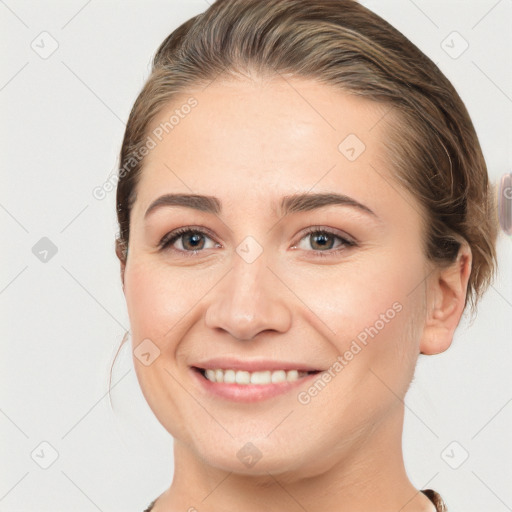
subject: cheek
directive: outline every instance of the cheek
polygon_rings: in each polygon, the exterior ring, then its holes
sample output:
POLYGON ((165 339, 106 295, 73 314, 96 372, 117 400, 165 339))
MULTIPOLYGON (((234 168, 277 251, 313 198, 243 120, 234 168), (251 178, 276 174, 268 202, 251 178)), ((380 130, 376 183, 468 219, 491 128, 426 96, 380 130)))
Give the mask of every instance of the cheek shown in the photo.
POLYGON ((342 356, 351 368, 350 374, 355 381, 367 378, 370 368, 391 383, 395 382, 401 388, 408 386, 419 351, 419 345, 424 272, 422 255, 418 253, 395 252, 374 257, 374 264, 353 265, 345 271, 342 267, 328 275, 322 280, 324 287, 318 286, 318 281, 296 282, 297 296, 307 297, 307 305, 316 315, 309 315, 309 322, 314 324, 318 331, 324 333, 337 354, 342 356))
POLYGON ((187 281, 176 272, 170 272, 151 262, 141 260, 140 263, 136 261, 127 266, 125 276, 125 294, 128 313, 132 330, 132 336, 134 340, 146 338, 150 338, 157 344, 169 337, 169 331, 179 330, 180 326, 179 321, 187 315, 194 303, 191 288, 187 281))
POLYGON ((186 321, 179 320, 188 319, 186 315, 192 306, 188 304, 190 296, 190 288, 179 283, 175 272, 171 277, 169 271, 141 258, 138 262, 135 258, 126 266, 125 277, 125 294, 132 335, 133 362, 140 388, 149 406, 163 426, 175 437, 186 430, 186 426, 183 417, 178 411, 187 410, 179 400, 183 393, 177 381, 181 380, 180 376, 176 375, 175 370, 169 363, 169 356, 174 357, 178 341, 185 336, 188 326, 186 321), (137 356, 144 352, 149 352, 152 360, 147 364, 137 356))
POLYGON ((330 337, 345 339, 348 334, 352 336, 377 323, 377 329, 382 330, 382 322, 400 324, 401 320, 397 310, 411 306, 418 300, 418 293, 411 293, 423 279, 422 262, 420 258, 402 257, 398 254, 382 254, 370 256, 349 262, 345 265, 326 267, 318 267, 310 276, 297 272, 287 275, 287 281, 296 294, 317 317, 316 323, 319 327, 321 319, 326 326, 320 331, 330 333, 330 337))

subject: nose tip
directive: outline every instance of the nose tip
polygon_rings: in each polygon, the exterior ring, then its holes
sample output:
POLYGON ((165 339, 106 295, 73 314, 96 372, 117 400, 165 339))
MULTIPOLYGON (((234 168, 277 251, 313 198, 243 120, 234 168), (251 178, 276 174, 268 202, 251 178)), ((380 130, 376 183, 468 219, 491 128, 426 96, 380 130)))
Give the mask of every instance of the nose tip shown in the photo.
POLYGON ((264 327, 265 321, 260 318, 259 321, 256 315, 248 316, 246 315, 242 317, 238 316, 235 314, 232 319, 232 325, 237 327, 231 327, 224 329, 229 331, 232 337, 238 341, 250 341, 263 331, 276 330, 275 328, 264 327))
POLYGON ((210 307, 207 312, 206 319, 206 324, 209 328, 216 329, 221 329, 229 333, 235 339, 239 341, 248 341, 253 340, 260 332, 268 331, 285 332, 289 327, 289 320, 290 316, 284 307, 277 305, 275 299, 267 301, 263 298, 251 300, 239 300, 240 293, 236 296, 226 297, 210 307))
POLYGON ((223 285, 218 287, 205 314, 205 323, 208 328, 226 331, 235 339, 241 341, 252 341, 260 332, 269 331, 284 332, 289 329, 291 322, 291 313, 286 302, 285 291, 278 284, 278 280, 268 268, 264 262, 248 264, 242 261, 242 264, 233 268, 225 278, 223 285))

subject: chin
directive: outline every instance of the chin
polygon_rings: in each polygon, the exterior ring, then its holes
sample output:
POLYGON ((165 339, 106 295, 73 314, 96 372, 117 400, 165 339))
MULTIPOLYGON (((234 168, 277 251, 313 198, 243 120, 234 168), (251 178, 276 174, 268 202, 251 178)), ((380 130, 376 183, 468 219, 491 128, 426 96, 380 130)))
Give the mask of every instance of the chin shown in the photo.
POLYGON ((269 473, 273 475, 284 474, 305 476, 305 467, 314 474, 322 471, 313 467, 321 458, 309 454, 314 450, 309 451, 302 441, 298 446, 287 445, 282 439, 274 440, 267 437, 241 441, 237 439, 231 439, 227 442, 210 444, 206 446, 195 446, 194 451, 207 465, 220 470, 240 475, 256 477, 269 477, 269 473))

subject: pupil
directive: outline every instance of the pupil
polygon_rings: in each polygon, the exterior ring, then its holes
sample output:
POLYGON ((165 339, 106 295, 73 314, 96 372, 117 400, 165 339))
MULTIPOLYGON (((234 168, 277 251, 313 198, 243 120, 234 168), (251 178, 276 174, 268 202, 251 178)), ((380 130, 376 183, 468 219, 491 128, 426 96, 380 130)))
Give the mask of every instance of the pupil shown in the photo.
POLYGON ((186 237, 186 240, 193 240, 192 245, 192 249, 197 249, 197 244, 200 243, 202 235, 197 233, 186 237))
MULTIPOLYGON (((324 233, 319 233, 321 234, 316 234, 312 235, 315 242, 316 243, 320 243, 320 248, 326 248, 326 239, 330 238, 328 237, 330 236, 324 233)), ((332 247, 327 247, 330 248, 332 247)))

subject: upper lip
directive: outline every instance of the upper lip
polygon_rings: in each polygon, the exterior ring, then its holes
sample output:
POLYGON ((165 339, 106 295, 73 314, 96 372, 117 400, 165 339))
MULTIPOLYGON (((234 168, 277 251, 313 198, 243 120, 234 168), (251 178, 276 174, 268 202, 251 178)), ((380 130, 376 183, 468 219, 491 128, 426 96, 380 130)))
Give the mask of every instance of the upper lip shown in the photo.
POLYGON ((213 358, 198 362, 191 366, 204 370, 209 369, 229 369, 246 371, 250 372, 270 370, 268 371, 283 370, 287 371, 292 370, 305 371, 309 372, 314 371, 320 371, 319 369, 305 363, 285 361, 267 360, 242 360, 234 358, 213 358))

